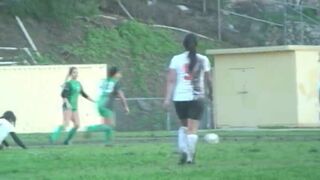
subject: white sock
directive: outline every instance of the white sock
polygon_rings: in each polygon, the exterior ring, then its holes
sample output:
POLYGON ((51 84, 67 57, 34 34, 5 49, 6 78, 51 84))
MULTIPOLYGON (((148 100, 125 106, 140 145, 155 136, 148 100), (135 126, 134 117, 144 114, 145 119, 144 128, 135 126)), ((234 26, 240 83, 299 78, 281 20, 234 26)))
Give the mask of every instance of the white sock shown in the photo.
POLYGON ((193 160, 193 156, 195 152, 196 148, 196 146, 198 139, 198 135, 194 134, 190 134, 187 136, 188 144, 188 149, 189 151, 187 161, 191 161, 193 160))
POLYGON ((187 127, 180 127, 178 131, 178 144, 180 152, 183 152, 188 153, 187 135, 187 127))

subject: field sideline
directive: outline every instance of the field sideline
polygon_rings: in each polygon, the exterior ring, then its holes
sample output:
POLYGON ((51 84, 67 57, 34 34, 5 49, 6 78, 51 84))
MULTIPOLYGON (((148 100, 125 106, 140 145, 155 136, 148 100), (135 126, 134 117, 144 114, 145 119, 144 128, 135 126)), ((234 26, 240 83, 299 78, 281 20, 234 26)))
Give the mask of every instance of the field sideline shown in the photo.
MULTIPOLYGON (((21 136, 26 143, 32 145, 27 151, 14 147, 0 151, 0 180, 31 179, 101 179, 195 179, 221 179, 226 180, 230 179, 243 180, 257 179, 262 180, 279 179, 292 180, 318 180, 320 176, 319 166, 320 162, 320 135, 319 130, 297 131, 213 131, 221 136, 221 143, 213 145, 200 140, 197 152, 197 164, 181 166, 177 165, 178 154, 176 153, 175 136, 174 132, 150 132, 116 133, 118 143, 111 147, 105 147, 101 144, 102 136, 97 135, 88 140, 83 138, 80 132, 74 144, 69 146, 53 145, 47 146, 47 134, 34 134, 21 136)), ((201 137, 207 132, 202 132, 201 137)))

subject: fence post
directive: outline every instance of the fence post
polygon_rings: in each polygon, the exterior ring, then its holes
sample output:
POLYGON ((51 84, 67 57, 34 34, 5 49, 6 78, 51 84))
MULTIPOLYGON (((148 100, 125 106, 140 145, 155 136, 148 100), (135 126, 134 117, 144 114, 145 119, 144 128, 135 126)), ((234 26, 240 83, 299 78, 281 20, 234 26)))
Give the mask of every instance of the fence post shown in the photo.
POLYGON ((284 45, 287 45, 288 44, 287 37, 287 0, 284 0, 284 24, 283 29, 284 27, 283 32, 283 41, 284 45))
POLYGON ((304 24, 303 11, 303 6, 301 5, 299 6, 300 14, 300 18, 301 28, 300 26, 301 30, 300 33, 301 31, 301 36, 300 43, 301 45, 304 44, 304 26, 305 28, 304 24))
POLYGON ((207 1, 205 0, 203 0, 203 14, 206 14, 207 12, 207 1))
POLYGON ((207 116, 206 114, 207 118, 206 116, 206 127, 207 129, 211 129, 212 128, 211 123, 212 125, 212 114, 211 116, 212 112, 212 107, 211 103, 213 103, 209 100, 207 105, 206 112, 207 116))
POLYGON ((217 3, 218 11, 218 38, 221 42, 222 39, 221 34, 221 0, 219 0, 217 1, 218 5, 217 3))
POLYGON ((166 116, 166 125, 167 131, 170 131, 171 129, 171 124, 170 111, 167 111, 166 116))

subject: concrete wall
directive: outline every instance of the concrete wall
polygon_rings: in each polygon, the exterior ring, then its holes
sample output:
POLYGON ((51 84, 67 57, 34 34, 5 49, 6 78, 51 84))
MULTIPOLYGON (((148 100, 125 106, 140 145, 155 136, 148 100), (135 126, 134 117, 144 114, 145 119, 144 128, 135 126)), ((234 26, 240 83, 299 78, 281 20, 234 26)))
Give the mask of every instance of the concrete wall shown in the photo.
MULTIPOLYGON (((62 89, 61 85, 63 84, 66 75, 70 66, 22 66, 0 67, 0 82, 1 86, 0 101, 0 114, 6 110, 13 110, 17 116, 17 132, 22 132, 26 133, 33 132, 50 132, 58 125, 62 123, 62 99, 60 95, 62 89)), ((78 67, 79 75, 79 80, 82 84, 86 92, 94 99, 97 95, 97 90, 98 84, 106 75, 106 65, 74 65, 78 67)), ((95 105, 80 96, 79 103, 81 125, 85 125, 100 122, 99 116, 97 115, 95 105)))
POLYGON ((215 96, 214 100, 215 114, 214 113, 217 127, 247 127, 270 126, 299 126, 306 125, 317 126, 316 119, 318 103, 316 102, 317 96, 315 84, 319 75, 317 62, 319 47, 283 46, 275 47, 248 48, 217 50, 208 50, 207 53, 214 56, 215 61, 214 86, 215 96))
POLYGON ((299 120, 299 126, 312 126, 316 125, 320 123, 319 118, 319 108, 318 91, 317 86, 318 86, 320 70, 319 57, 319 52, 315 51, 296 51, 296 61, 297 83, 298 110, 299 114, 298 118, 299 120))

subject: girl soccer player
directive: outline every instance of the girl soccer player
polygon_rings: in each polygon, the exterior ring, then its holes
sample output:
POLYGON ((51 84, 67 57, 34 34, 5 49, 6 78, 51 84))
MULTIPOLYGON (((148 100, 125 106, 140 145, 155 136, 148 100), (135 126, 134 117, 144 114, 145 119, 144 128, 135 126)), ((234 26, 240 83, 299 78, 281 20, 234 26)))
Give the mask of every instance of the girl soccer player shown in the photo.
POLYGON ((4 148, 2 147, 4 146, 8 147, 9 145, 5 140, 8 135, 10 134, 13 139, 16 143, 17 144, 24 149, 26 149, 26 147, 21 140, 20 140, 15 132, 14 127, 16 120, 16 118, 13 112, 11 111, 6 111, 0 119, 0 149, 4 148))
POLYGON ((206 84, 209 89, 209 98, 212 99, 212 90, 210 68, 210 63, 207 57, 196 52, 197 42, 196 36, 192 34, 187 34, 183 42, 186 52, 175 56, 172 58, 167 76, 166 95, 165 94, 164 106, 168 107, 170 103, 172 96, 176 111, 181 123, 178 133, 178 143, 181 154, 180 164, 189 163, 194 163, 195 151, 198 138, 197 132, 199 125, 199 121, 201 118, 204 110, 205 90, 204 85, 206 84))
POLYGON ((51 134, 50 139, 51 143, 54 143, 59 137, 62 131, 69 125, 69 121, 71 120, 72 121, 74 126, 73 127, 69 132, 64 142, 65 145, 68 145, 70 140, 72 139, 80 125, 79 115, 78 110, 78 99, 79 95, 83 95, 82 96, 90 101, 95 102, 85 93, 81 84, 77 79, 78 75, 78 71, 76 67, 71 67, 69 70, 66 81, 70 78, 72 78, 64 84, 64 87, 61 95, 63 99, 63 124, 57 127, 55 131, 51 134))
POLYGON ((105 144, 110 146, 112 139, 113 134, 114 118, 113 105, 116 97, 119 97, 126 112, 127 114, 130 111, 124 94, 120 87, 119 82, 120 78, 121 80, 122 75, 118 68, 116 67, 111 67, 108 71, 108 78, 103 80, 100 86, 100 96, 98 101, 97 102, 97 106, 99 115, 102 117, 102 124, 89 126, 85 129, 87 129, 87 134, 88 136, 90 132, 104 132, 105 134, 105 144))

